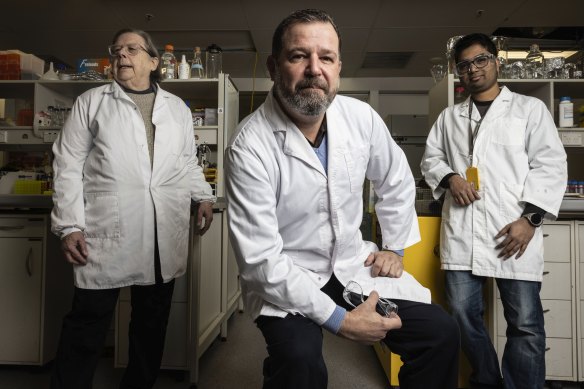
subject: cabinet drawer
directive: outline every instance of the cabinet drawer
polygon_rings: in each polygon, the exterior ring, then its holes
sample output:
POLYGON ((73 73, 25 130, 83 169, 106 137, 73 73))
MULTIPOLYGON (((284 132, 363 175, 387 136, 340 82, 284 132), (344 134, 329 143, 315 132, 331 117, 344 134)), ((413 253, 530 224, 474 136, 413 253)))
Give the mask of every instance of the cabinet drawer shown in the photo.
POLYGON ((43 237, 45 232, 46 224, 46 219, 43 217, 0 217, 0 237, 43 237))
POLYGON ((218 141, 217 130, 216 128, 202 128, 194 127, 196 146, 200 145, 204 142, 211 145, 216 145, 218 141))
POLYGON ((570 225, 562 224, 543 224, 544 244, 544 256, 546 262, 570 262, 571 254, 571 240, 570 225))
MULTIPOLYGON (((546 338, 546 345, 545 361, 546 365, 546 377, 574 379, 572 339, 546 338)), ((499 360, 499 363, 501 363, 502 358, 506 341, 506 337, 500 335, 497 340, 497 352, 499 360)))
MULTIPOLYGON (((554 300, 542 300, 544 315, 546 336, 553 338, 572 338, 572 324, 571 301, 554 300)), ((507 325, 504 317, 502 304, 500 299, 497 299, 497 334, 504 335, 506 332, 507 325)))
POLYGON ((541 299, 554 300, 572 300, 572 290, 570 269, 571 263, 561 263, 545 262, 544 267, 544 273, 542 287, 540 295, 541 299))

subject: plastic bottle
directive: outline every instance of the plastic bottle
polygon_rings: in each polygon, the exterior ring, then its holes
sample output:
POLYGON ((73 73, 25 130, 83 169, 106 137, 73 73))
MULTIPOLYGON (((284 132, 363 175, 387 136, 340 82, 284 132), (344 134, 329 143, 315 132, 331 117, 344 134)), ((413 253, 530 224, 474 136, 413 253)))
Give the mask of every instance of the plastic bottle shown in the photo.
POLYGON ((220 73, 222 72, 222 49, 218 46, 215 43, 207 47, 206 56, 206 74, 207 78, 218 78, 220 73))
POLYGON ((540 79, 545 78, 544 57, 539 48, 538 44, 533 44, 530 46, 530 50, 526 57, 526 74, 527 78, 540 79))
POLYGON ((201 79, 205 78, 205 74, 204 69, 202 64, 201 51, 200 47, 195 47, 194 53, 194 57, 191 66, 191 78, 200 79, 201 79))
POLYGON ((560 98, 560 102, 558 111, 559 115, 559 127, 562 128, 573 127, 574 121, 573 104, 570 97, 565 96, 560 98))
POLYGON ((165 51, 161 58, 162 62, 161 68, 162 78, 165 79, 176 79, 176 59, 173 53, 174 49, 173 45, 167 44, 165 47, 165 51))
POLYGON ((181 79, 189 79, 190 77, 190 65, 186 62, 186 57, 183 53, 181 61, 178 66, 178 78, 181 79))

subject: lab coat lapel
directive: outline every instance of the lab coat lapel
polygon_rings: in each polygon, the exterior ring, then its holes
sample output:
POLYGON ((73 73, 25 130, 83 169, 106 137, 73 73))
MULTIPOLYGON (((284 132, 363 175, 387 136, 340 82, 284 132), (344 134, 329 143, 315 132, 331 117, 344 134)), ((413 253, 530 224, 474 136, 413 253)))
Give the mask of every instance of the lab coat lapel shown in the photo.
POLYGON ((326 177, 326 173, 321 163, 316 154, 300 130, 290 120, 281 109, 279 105, 273 96, 273 92, 271 91, 266 101, 266 115, 274 132, 283 132, 284 136, 283 153, 300 160, 316 170, 326 177))
POLYGON ((510 91, 507 87, 503 86, 499 95, 495 99, 487 112, 483 121, 485 123, 489 123, 498 118, 507 115, 508 110, 510 109, 510 105, 512 97, 512 93, 510 91))

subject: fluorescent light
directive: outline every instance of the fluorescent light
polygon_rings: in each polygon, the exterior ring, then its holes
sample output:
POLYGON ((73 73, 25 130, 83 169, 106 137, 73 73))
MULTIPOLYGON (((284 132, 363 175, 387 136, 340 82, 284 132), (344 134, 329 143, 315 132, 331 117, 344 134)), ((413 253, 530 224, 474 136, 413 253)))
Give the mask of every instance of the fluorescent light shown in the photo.
MULTIPOLYGON (((574 55, 579 52, 576 50, 566 50, 562 51, 541 51, 545 59, 550 58, 563 57, 567 59, 568 58, 574 55)), ((521 51, 517 51, 513 50, 514 51, 507 51, 507 60, 516 60, 525 59, 530 50, 521 51)), ((499 57, 504 57, 504 51, 499 51, 499 57)))

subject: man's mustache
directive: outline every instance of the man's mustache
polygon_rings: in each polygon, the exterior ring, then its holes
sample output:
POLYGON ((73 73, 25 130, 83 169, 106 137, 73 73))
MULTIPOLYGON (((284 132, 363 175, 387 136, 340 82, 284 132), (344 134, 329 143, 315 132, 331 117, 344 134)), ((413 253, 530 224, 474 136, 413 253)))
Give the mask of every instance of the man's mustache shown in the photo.
POLYGON ((328 84, 325 80, 318 79, 314 78, 316 79, 306 79, 299 82, 296 86, 296 90, 299 90, 307 88, 317 88, 321 89, 325 91, 328 90, 328 84))

